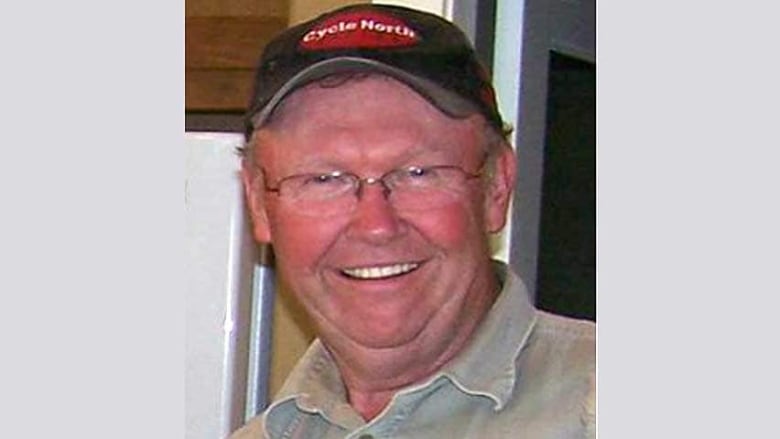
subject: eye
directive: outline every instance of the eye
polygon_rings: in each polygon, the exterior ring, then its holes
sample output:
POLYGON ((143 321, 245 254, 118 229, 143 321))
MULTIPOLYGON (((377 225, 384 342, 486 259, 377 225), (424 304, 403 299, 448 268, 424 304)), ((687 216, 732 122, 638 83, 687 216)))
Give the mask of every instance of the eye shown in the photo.
POLYGON ((411 167, 407 169, 407 172, 410 177, 422 177, 427 174, 427 170, 423 168, 415 167, 411 167))
POLYGON ((441 167, 437 166, 419 167, 413 166, 406 169, 405 178, 406 179, 418 184, 423 182, 428 183, 434 183, 442 178, 442 172, 441 167))
POLYGON ((411 166, 394 172, 389 180, 392 185, 397 188, 410 189, 422 189, 437 185, 440 178, 438 170, 434 167, 427 167, 411 166))
POLYGON ((333 172, 320 174, 306 174, 297 176, 289 181, 287 189, 290 196, 297 199, 314 201, 330 199, 347 193, 352 189, 352 184, 350 175, 343 172, 337 171, 333 172))
POLYGON ((315 186, 336 185, 344 182, 345 178, 343 172, 335 172, 324 174, 314 174, 306 176, 303 182, 304 186, 310 185, 315 186))
POLYGON ((407 177, 414 179, 421 179, 430 178, 435 176, 435 170, 431 168, 419 167, 413 166, 406 169, 407 177))

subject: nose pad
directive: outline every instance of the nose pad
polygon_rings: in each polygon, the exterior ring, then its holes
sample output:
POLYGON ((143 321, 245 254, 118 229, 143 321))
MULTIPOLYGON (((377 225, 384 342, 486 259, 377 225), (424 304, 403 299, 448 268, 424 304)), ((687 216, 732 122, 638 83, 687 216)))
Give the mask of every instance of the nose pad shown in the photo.
POLYGON ((360 187, 347 234, 351 237, 375 243, 385 243, 403 231, 403 224, 389 198, 391 191, 381 179, 373 178, 365 178, 360 187), (371 191, 369 187, 377 183, 381 183, 381 194, 371 191))
POLYGON ((363 193, 364 187, 370 185, 374 185, 378 183, 381 185, 383 194, 386 199, 390 199, 389 198, 391 191, 389 187, 385 181, 381 178, 367 177, 361 180, 361 184, 359 185, 357 194, 358 198, 361 198, 363 193))

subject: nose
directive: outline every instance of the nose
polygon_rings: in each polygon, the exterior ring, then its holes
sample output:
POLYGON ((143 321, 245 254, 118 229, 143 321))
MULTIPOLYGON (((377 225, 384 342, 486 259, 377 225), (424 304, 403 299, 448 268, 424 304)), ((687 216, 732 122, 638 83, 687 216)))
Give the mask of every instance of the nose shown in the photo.
POLYGON ((380 180, 376 180, 362 186, 358 195, 347 232, 349 237, 377 244, 388 242, 403 232, 404 227, 403 222, 398 216, 388 197, 389 191, 380 180))

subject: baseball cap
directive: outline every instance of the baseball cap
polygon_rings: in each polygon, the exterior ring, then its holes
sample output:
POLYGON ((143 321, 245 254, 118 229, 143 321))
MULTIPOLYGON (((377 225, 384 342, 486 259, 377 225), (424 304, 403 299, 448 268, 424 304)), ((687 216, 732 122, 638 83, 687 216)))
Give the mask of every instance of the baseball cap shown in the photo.
POLYGON ((406 84, 446 114, 457 118, 480 112, 501 133, 503 125, 488 72, 478 59, 471 43, 462 31, 450 22, 436 15, 400 6, 372 4, 358 4, 340 8, 285 30, 268 43, 261 55, 255 75, 254 87, 245 120, 247 137, 268 120, 279 103, 297 88, 334 74, 354 72, 377 72, 394 78, 406 84))

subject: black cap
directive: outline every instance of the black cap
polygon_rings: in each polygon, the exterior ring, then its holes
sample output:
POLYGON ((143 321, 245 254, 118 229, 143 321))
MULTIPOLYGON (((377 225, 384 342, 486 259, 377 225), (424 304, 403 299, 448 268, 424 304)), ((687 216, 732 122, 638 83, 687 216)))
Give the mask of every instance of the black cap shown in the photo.
POLYGON ((459 28, 439 16, 399 6, 371 4, 361 4, 340 8, 288 29, 269 42, 263 51, 255 76, 254 88, 246 116, 247 136, 266 122, 278 104, 292 91, 309 83, 336 73, 359 71, 373 71, 388 75, 405 83, 444 112, 457 118, 479 112, 499 131, 503 131, 503 123, 496 104, 495 93, 486 69, 479 61, 469 40, 459 28))

